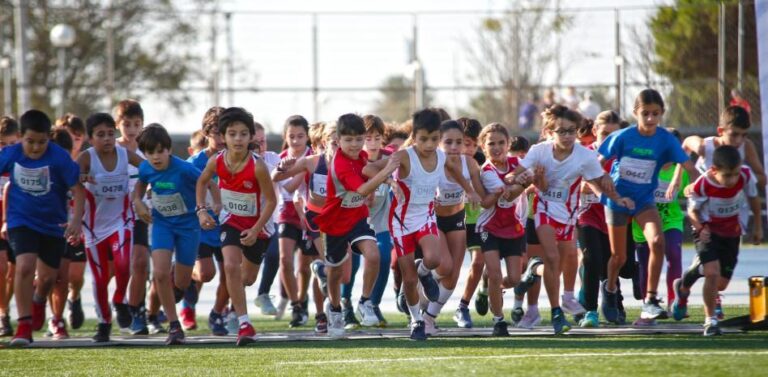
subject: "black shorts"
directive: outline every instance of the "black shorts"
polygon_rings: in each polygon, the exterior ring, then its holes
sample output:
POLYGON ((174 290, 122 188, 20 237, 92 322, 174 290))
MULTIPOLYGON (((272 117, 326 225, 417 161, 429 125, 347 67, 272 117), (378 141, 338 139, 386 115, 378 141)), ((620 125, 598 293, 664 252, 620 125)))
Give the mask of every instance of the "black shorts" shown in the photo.
POLYGON ((214 257, 217 262, 222 263, 223 261, 223 256, 221 251, 221 247, 217 247, 209 245, 204 243, 200 243, 198 249, 198 253, 197 260, 214 257))
MULTIPOLYGON (((78 245, 74 246, 68 243, 66 243, 65 249, 65 253, 63 258, 70 260, 70 262, 86 262, 86 255, 84 243, 80 242, 78 245)), ((110 261, 112 256, 110 252, 110 261)))
POLYGON ((306 223, 305 226, 307 230, 304 232, 305 236, 311 240, 319 238, 321 233, 319 229, 314 220, 318 213, 307 209, 305 212, 305 219, 306 223))
POLYGON ((351 246, 352 251, 361 255, 361 251, 355 246, 359 241, 368 240, 376 241, 376 237, 374 232, 370 227, 366 219, 361 219, 348 233, 340 236, 334 236, 326 234, 325 239, 325 249, 326 264, 335 267, 341 265, 346 259, 348 255, 347 250, 348 246, 351 246))
POLYGON ((466 235, 467 249, 480 249, 482 244, 479 233, 476 232, 476 224, 466 224, 466 235))
POLYGON ((9 243, 14 251, 14 257, 27 253, 36 253, 39 259, 52 268, 58 269, 66 250, 66 240, 62 237, 57 237, 44 234, 27 227, 22 226, 17 228, 8 229, 8 233, 9 243))
POLYGON ((313 239, 309 237, 303 237, 297 245, 301 251, 302 255, 309 256, 318 256, 320 255, 314 243, 313 239))
POLYGON ((702 265, 714 261, 720 261, 720 275, 724 278, 731 279, 738 260, 740 241, 740 237, 724 237, 711 233, 709 242, 701 242, 698 237, 694 237, 695 248, 698 255, 699 260, 702 265))
POLYGON ((148 224, 138 219, 136 219, 134 223, 133 232, 133 245, 138 245, 143 246, 149 248, 148 224))
POLYGON ((436 219, 438 229, 444 233, 447 233, 455 231, 466 231, 465 218, 465 212, 462 208, 462 210, 453 215, 441 217, 439 215, 436 219))
POLYGON ((242 249, 244 257, 253 264, 261 264, 264 258, 265 253, 269 244, 269 239, 258 239, 252 246, 246 246, 242 245, 240 238, 241 231, 227 224, 221 224, 221 235, 222 249, 226 246, 236 246, 242 249))
POLYGON ((524 236, 512 239, 498 237, 488 232, 481 232, 480 237, 482 243, 481 247, 483 252, 494 250, 498 250, 500 258, 515 256, 521 256, 525 252, 526 242, 526 237, 524 236))
POLYGON ((526 224, 526 243, 529 245, 540 245, 540 241, 536 232, 535 220, 532 218, 528 218, 526 224))
POLYGON ((297 244, 300 243, 303 237, 303 232, 300 228, 293 224, 287 223, 280 223, 278 226, 278 232, 279 238, 288 238, 294 240, 297 244))

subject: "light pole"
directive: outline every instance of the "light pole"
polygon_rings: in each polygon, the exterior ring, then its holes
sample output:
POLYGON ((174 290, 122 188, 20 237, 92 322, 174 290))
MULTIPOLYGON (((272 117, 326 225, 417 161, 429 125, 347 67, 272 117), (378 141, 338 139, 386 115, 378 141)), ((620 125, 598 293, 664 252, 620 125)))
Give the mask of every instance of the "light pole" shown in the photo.
POLYGON ((3 81, 4 114, 10 116, 12 113, 12 103, 11 80, 11 59, 7 57, 0 58, 0 69, 2 69, 3 81))
POLYGON ((75 42, 76 36, 75 31, 71 26, 64 24, 57 24, 50 30, 50 40, 53 45, 58 48, 58 81, 60 93, 60 100, 58 106, 58 113, 56 117, 60 116, 64 114, 64 105, 66 96, 65 89, 65 75, 66 53, 66 49, 72 46, 75 42))

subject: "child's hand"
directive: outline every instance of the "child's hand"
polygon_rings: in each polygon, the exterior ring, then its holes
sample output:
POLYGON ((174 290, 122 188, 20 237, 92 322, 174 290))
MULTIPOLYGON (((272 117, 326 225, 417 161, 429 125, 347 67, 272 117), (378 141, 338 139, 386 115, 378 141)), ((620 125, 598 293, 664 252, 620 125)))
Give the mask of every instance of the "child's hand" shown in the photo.
POLYGON ((474 191, 466 193, 466 199, 467 203, 472 204, 477 204, 481 202, 481 199, 479 195, 474 191))
POLYGON ((210 215, 207 210, 201 210, 197 212, 199 223, 202 229, 206 230, 210 230, 215 228, 216 223, 215 221, 210 215))
POLYGON ((297 159, 293 157, 286 157, 279 162, 277 168, 278 171, 285 171, 289 169, 294 166, 297 160, 297 159))
POLYGON ((615 202, 621 206, 622 206, 630 210, 634 210, 635 208, 635 204, 633 200, 629 198, 625 197, 619 197, 615 202))
POLYGON ((670 201, 676 199, 679 188, 679 184, 676 182, 671 182, 667 188, 666 192, 665 193, 665 199, 670 201))
POLYGON ((397 154, 393 154, 388 160, 384 170, 388 176, 389 175, 399 168, 401 160, 399 155, 397 154))
POLYGON ((5 222, 3 222, 1 227, 0 228, 0 238, 6 240, 8 239, 7 228, 7 223, 5 222))
POLYGON ((608 197, 610 197, 616 194, 616 190, 613 181, 609 175, 606 174, 601 177, 599 185, 604 194, 608 197))
POLYGON ((755 227, 752 231, 750 239, 751 239, 753 245, 760 245, 762 241, 763 237, 763 232, 762 227, 755 227))
POLYGON ((403 192, 401 187, 394 180, 390 185, 390 187, 394 196, 398 202, 399 203, 403 203, 405 200, 405 196, 403 192))
POLYGON ((260 230, 253 227, 248 229, 241 232, 241 238, 240 238, 242 245, 246 246, 250 246, 256 243, 260 230))
POLYGON ((140 201, 135 201, 134 205, 136 213, 139 219, 143 221, 148 224, 152 224, 152 217, 150 212, 146 204, 140 201))
POLYGON ((82 222, 71 221, 62 225, 65 229, 64 233, 64 237, 72 246, 79 244, 80 240, 82 222))
POLYGON ((86 173, 81 173, 80 175, 80 179, 81 183, 85 184, 86 183, 95 184, 96 182, 94 177, 86 173))
POLYGON ((548 185, 545 175, 545 168, 539 165, 534 168, 534 174, 532 182, 535 187, 541 192, 547 191, 548 185))
POLYGON ((690 197, 693 195, 694 191, 694 185, 695 184, 691 183, 684 188, 684 194, 686 197, 690 197))
POLYGON ((708 225, 705 225, 699 230, 698 235, 698 239, 702 242, 706 243, 710 241, 710 231, 708 225))

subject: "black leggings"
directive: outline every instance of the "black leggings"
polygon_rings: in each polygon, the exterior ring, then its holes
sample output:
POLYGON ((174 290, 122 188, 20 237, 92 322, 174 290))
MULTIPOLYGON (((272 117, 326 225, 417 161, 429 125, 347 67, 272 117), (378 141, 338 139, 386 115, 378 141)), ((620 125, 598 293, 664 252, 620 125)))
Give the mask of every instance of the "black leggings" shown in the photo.
POLYGON ((264 256, 261 278, 258 291, 258 295, 267 294, 270 292, 271 288, 279 269, 279 262, 278 237, 276 233, 270 238, 270 243, 264 256))
MULTIPOLYGON (((600 281, 607 279, 607 268, 609 259, 611 255, 609 236, 598 229, 591 226, 586 226, 578 225, 578 231, 579 243, 583 253, 583 258, 582 263, 584 268, 582 279, 585 300, 584 305, 585 309, 589 311, 597 311, 597 307, 600 281)), ((628 227, 629 233, 627 237, 627 261, 619 272, 619 276, 626 279, 630 279, 635 275, 636 265, 634 254, 634 242, 631 235, 631 227, 628 227)))

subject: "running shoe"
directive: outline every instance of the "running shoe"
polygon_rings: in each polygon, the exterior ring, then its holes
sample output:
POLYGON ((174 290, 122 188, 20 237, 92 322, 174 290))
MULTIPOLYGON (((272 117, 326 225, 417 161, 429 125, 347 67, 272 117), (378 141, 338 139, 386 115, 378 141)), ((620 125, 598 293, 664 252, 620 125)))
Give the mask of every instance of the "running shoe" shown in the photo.
POLYGON ((92 340, 97 343, 102 343, 110 341, 110 336, 112 325, 111 323, 98 323, 97 333, 93 336, 92 340))
POLYGON ((46 302, 38 303, 33 300, 32 303, 32 308, 31 312, 32 320, 31 325, 33 331, 37 331, 41 330, 45 322, 46 310, 46 302))
POLYGON ((233 334, 238 333, 240 328, 240 324, 237 316, 233 309, 230 309, 227 314, 224 318, 226 328, 229 334, 233 334))
POLYGON ((715 323, 707 322, 709 323, 705 323, 704 328, 703 335, 706 336, 718 336, 722 335, 722 332, 720 328, 716 322, 715 323))
POLYGON ((315 316, 316 325, 315 326, 314 330, 316 334, 327 334, 328 332, 328 319, 326 315, 327 314, 321 313, 315 316))
POLYGON ((276 320, 281 320, 284 315, 286 310, 289 303, 289 299, 284 297, 281 297, 276 308, 275 319, 276 320))
POLYGON ((13 329, 11 324, 10 317, 7 315, 3 315, 5 316, 0 317, 0 337, 4 337, 13 335, 13 329))
POLYGON ((358 304, 357 309, 357 314, 361 320, 361 325, 365 327, 371 327, 379 325, 379 319, 376 315, 374 311, 372 302, 370 299, 361 304, 358 304))
POLYGON ((488 312, 488 294, 486 290, 481 289, 478 292, 475 299, 475 308, 477 313, 481 316, 485 316, 488 312))
POLYGON ((68 300, 67 303, 69 308, 70 314, 69 312, 68 320, 73 330, 74 329, 79 329, 83 325, 84 319, 84 314, 82 306, 81 299, 79 298, 73 301, 68 300))
POLYGON ((552 313, 552 319, 551 319, 554 330, 554 334, 557 335, 567 332, 571 329, 571 324, 567 320, 561 308, 555 308, 552 313))
POLYGON ((502 320, 501 320, 497 322, 495 322, 493 327, 492 336, 499 337, 505 336, 509 336, 510 335, 508 331, 508 325, 506 321, 502 320))
POLYGON ((168 318, 164 311, 162 309, 160 310, 159 310, 157 314, 157 318, 160 323, 166 323, 168 322, 168 318))
POLYGON ((26 320, 22 321, 19 321, 15 336, 11 340, 9 344, 10 347, 24 347, 28 346, 33 342, 31 320, 26 320))
POLYGON ((343 318, 345 326, 344 326, 346 330, 351 330, 360 328, 360 323, 356 317, 352 306, 349 300, 343 298, 341 301, 342 307, 343 318))
POLYGON ((197 326, 195 309, 188 307, 183 307, 179 314, 181 324, 184 330, 193 330, 197 329, 197 326))
POLYGON ((326 304, 326 314, 327 312, 329 317, 328 330, 328 334, 330 338, 335 339, 339 339, 344 337, 345 331, 345 327, 344 320, 342 312, 336 312, 331 310, 330 304, 326 304))
POLYGON ((466 307, 459 307, 455 312, 453 318, 456 323, 458 327, 468 329, 473 327, 473 323, 470 314, 470 310, 466 307))
POLYGON ((409 311, 404 291, 401 291, 395 294, 397 298, 396 303, 398 311, 399 311, 405 314, 409 314, 409 311))
MULTIPOLYGON (((423 293, 429 301, 433 302, 438 301, 440 293, 438 283, 434 278, 431 273, 424 276, 419 276, 419 280, 422 286, 423 293)), ((420 259, 415 261, 416 265, 416 269, 418 272, 420 265, 424 262, 420 259)))
POLYGON ((649 299, 646 299, 642 307, 641 316, 642 319, 658 319, 666 314, 665 310, 660 306, 661 301, 657 297, 653 297, 649 299))
POLYGON ((439 333, 439 328, 437 327, 435 322, 436 318, 426 313, 423 313, 423 320, 425 327, 425 334, 428 336, 432 336, 437 335, 438 331, 439 333))
POLYGON ((514 308, 511 312, 511 323, 512 327, 516 327, 520 322, 525 314, 525 313, 521 306, 520 308, 514 308))
POLYGON ((149 334, 155 335, 153 334, 167 333, 167 331, 163 326, 159 320, 158 316, 156 315, 150 315, 149 317, 147 326, 149 334))
POLYGON ((521 297, 527 292, 530 287, 534 285, 539 277, 535 274, 535 270, 538 266, 544 264, 540 257, 533 256, 529 259, 525 270, 521 278, 520 283, 514 288, 514 292, 516 296, 521 297))
POLYGON ((146 311, 143 306, 137 308, 133 308, 132 312, 132 320, 130 328, 130 333, 133 335, 149 335, 149 330, 147 324, 146 311))
POLYGON ((308 306, 309 298, 306 298, 304 302, 301 303, 302 312, 301 313, 301 320, 300 325, 303 326, 307 324, 309 319, 309 313, 308 306))
POLYGON ((724 320, 725 317, 724 312, 722 306, 722 295, 718 294, 716 298, 715 305, 715 313, 716 317, 719 321, 724 320))
POLYGON ((127 333, 130 331, 130 327, 132 320, 131 313, 128 304, 118 303, 113 304, 116 315, 116 320, 121 332, 127 333))
POLYGON ((617 292, 610 293, 607 289, 607 280, 602 280, 600 286, 602 295, 601 308, 602 313, 606 320, 607 321, 613 323, 618 323, 618 319, 619 315, 617 299, 617 292))
POLYGON ((639 318, 633 322, 633 326, 640 327, 649 327, 656 326, 657 324, 655 319, 649 319, 639 318))
POLYGON ((587 311, 583 318, 579 321, 579 326, 583 328, 595 328, 599 327, 599 316, 597 311, 587 311))
POLYGON ((312 272, 317 279, 320 285, 321 290, 324 296, 327 297, 327 276, 325 270, 325 265, 322 260, 316 260, 312 262, 311 267, 312 272))
POLYGON ((212 335, 217 336, 225 336, 229 334, 228 330, 224 324, 223 316, 213 310, 209 313, 208 326, 211 331, 212 335))
POLYGON ((388 323, 381 311, 379 305, 373 305, 373 309, 374 313, 378 319, 379 323, 378 323, 377 327, 382 328, 386 328, 388 325, 388 323))
POLYGON ((517 328, 523 328, 531 330, 536 326, 540 325, 542 318, 538 310, 531 310, 529 309, 524 315, 520 322, 518 323, 517 328))
POLYGON ((303 309, 300 304, 297 304, 292 307, 292 311, 291 320, 289 323, 289 327, 291 328, 295 328, 301 326, 302 319, 303 313, 303 309))
POLYGON ((250 322, 246 322, 240 325, 239 325, 237 338, 236 343, 237 346, 245 346, 252 343, 256 342, 256 332, 251 323, 250 322))
POLYGON ((257 296, 254 301, 256 306, 260 308, 262 315, 272 316, 276 316, 278 311, 273 304, 271 299, 269 295, 264 293, 257 296))
POLYGON ((181 327, 171 327, 168 333, 167 340, 166 338, 165 344, 170 346, 171 345, 183 345, 185 342, 185 337, 184 332, 181 327))
POLYGON ((573 315, 581 315, 586 313, 586 309, 577 301, 575 297, 567 298, 563 295, 561 296, 562 302, 562 310, 567 313, 573 315))
POLYGON ((49 321, 48 326, 48 330, 51 334, 50 336, 55 340, 59 340, 68 339, 69 337, 66 327, 65 322, 61 319, 53 317, 49 321))
POLYGON ((411 328, 410 339, 417 341, 423 341, 427 340, 427 336, 425 330, 425 321, 417 321, 411 324, 411 328))

